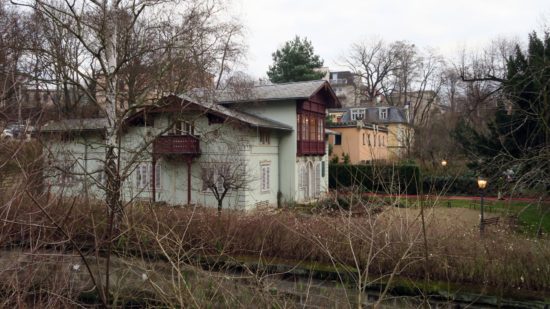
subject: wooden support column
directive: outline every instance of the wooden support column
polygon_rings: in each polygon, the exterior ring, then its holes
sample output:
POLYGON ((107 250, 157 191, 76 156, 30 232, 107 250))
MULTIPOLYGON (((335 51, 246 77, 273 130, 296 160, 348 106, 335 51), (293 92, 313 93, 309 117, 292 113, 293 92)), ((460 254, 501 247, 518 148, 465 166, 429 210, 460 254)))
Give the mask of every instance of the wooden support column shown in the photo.
POLYGON ((155 202, 156 200, 156 159, 157 159, 155 154, 153 154, 152 157, 152 197, 152 202, 155 202))
POLYGON ((188 157, 186 158, 187 166, 187 180, 188 184, 187 193, 187 204, 190 205, 191 203, 191 187, 192 189, 191 182, 191 171, 192 157, 188 157))

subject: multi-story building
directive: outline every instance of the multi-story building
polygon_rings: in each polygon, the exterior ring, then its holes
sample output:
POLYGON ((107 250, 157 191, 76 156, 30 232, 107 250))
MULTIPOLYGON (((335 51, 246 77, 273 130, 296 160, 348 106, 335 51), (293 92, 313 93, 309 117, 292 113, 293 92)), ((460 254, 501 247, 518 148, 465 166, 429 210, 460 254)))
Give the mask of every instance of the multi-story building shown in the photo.
MULTIPOLYGON (((369 160, 397 160, 403 158, 412 144, 412 140, 414 136, 414 131, 411 125, 407 108, 401 108, 393 106, 375 106, 371 107, 366 107, 335 109, 329 110, 330 128, 341 133, 343 141, 349 139, 348 149, 359 148, 364 153, 370 153, 374 156, 369 160), (363 134, 367 136, 375 133, 381 138, 383 138, 382 147, 386 149, 377 151, 369 149, 368 138, 364 146, 362 138, 363 134), (357 133, 349 129, 354 126, 365 131, 357 133), (369 128, 372 128, 373 132, 368 132, 369 128), (350 144, 359 144, 355 147, 350 144), (345 134, 351 134, 348 138, 345 134), (347 130, 342 129, 343 125, 347 130)), ((370 159, 359 159, 351 162, 367 161, 370 159)), ((370 145, 374 148, 374 142, 370 145)))

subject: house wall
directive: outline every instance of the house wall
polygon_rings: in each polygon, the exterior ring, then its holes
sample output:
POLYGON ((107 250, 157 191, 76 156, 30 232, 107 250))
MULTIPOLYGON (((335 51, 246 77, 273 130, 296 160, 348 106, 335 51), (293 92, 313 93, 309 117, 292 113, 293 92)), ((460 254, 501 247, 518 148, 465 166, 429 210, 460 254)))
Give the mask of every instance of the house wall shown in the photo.
POLYGON ((283 200, 291 201, 295 200, 300 190, 296 181, 297 169, 297 126, 296 101, 292 100, 264 103, 253 103, 239 104, 238 108, 243 111, 276 121, 283 123, 292 127, 293 131, 279 134, 279 141, 278 175, 278 187, 282 194, 283 200))
MULTIPOLYGON (((278 133, 279 140, 278 149, 279 154, 277 163, 278 167, 278 187, 282 194, 283 202, 307 202, 319 196, 313 196, 300 182, 300 177, 302 177, 302 167, 309 163, 315 168, 325 168, 324 176, 320 179, 320 197, 328 192, 328 143, 324 156, 297 156, 297 135, 298 129, 297 127, 296 100, 286 100, 284 101, 253 103, 240 103, 238 106, 239 110, 283 123, 292 127, 292 132, 282 132, 278 133)), ((271 192, 275 194, 276 199, 276 192, 271 192)))
MULTIPOLYGON (((224 199, 223 208, 251 209, 258 204, 277 205, 279 157, 279 135, 277 131, 270 130, 270 143, 266 145, 260 143, 259 130, 234 122, 222 124, 209 124, 205 115, 189 114, 183 118, 195 124, 195 134, 200 136, 201 155, 193 160, 191 166, 191 203, 217 207, 217 202, 211 190, 203 190, 202 172, 203 168, 211 167, 213 162, 244 162, 246 184, 246 188, 234 192, 230 191, 224 199), (261 191, 260 167, 266 164, 270 166, 269 190, 261 191)), ((96 178, 104 175, 103 169, 104 151, 102 139, 98 132, 88 136, 80 136, 68 141, 57 138, 48 138, 46 153, 51 153, 51 171, 60 170, 68 163, 74 162, 76 168, 71 171, 80 175, 69 185, 59 182, 63 178, 59 173, 49 173, 48 179, 53 191, 70 196, 81 195, 85 187, 89 190, 91 197, 102 198, 105 192, 96 184, 96 178), (84 177, 86 169, 89 177, 84 177), (71 160, 64 160, 68 156, 71 160)), ((159 115, 155 118, 153 127, 128 127, 121 139, 121 171, 127 170, 128 176, 123 185, 123 200, 151 200, 153 192, 150 188, 140 189, 136 183, 137 168, 141 164, 152 165, 152 146, 151 141, 171 124, 171 115, 159 115)), ((155 200, 175 205, 188 203, 188 163, 182 155, 162 155, 157 160, 160 170, 160 188, 155 190, 155 200)))
POLYGON ((330 129, 341 133, 342 142, 341 145, 335 145, 335 136, 331 135, 329 138, 329 142, 332 146, 332 150, 333 156, 337 155, 341 163, 343 160, 343 153, 350 155, 350 164, 357 164, 373 160, 388 160, 388 150, 387 146, 388 140, 388 133, 383 131, 378 131, 368 128, 346 127, 334 127, 330 129), (383 137, 383 142, 381 146, 379 142, 379 137, 383 137), (368 138, 370 134, 371 143, 369 147, 368 138), (378 139, 375 147, 374 138, 378 139))
POLYGON ((99 186, 102 181, 103 172, 102 168, 105 157, 105 153, 101 135, 94 133, 82 133, 77 136, 76 135, 69 138, 57 134, 47 135, 47 147, 44 151, 45 159, 44 179, 47 191, 61 194, 69 196, 80 196, 85 198, 102 197, 99 193, 99 186))
POLYGON ((408 125, 400 123, 393 123, 387 125, 388 129, 388 156, 389 160, 395 161, 403 158, 406 154, 406 150, 408 143, 412 143, 414 138, 414 130, 408 125))

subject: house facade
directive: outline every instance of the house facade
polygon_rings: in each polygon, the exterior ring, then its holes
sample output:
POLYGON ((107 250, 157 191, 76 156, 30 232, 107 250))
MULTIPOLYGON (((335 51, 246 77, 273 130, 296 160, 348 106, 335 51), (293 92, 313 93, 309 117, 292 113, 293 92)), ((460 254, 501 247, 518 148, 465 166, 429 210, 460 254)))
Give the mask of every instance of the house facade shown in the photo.
MULTIPOLYGON (((223 199, 223 208, 250 209, 259 206, 275 205, 279 202, 307 202, 321 197, 328 189, 328 160, 324 124, 327 108, 340 106, 328 82, 315 81, 254 87, 248 90, 245 98, 228 91, 216 93, 214 102, 205 103, 189 97, 172 95, 164 98, 157 104, 135 113, 124 122, 122 138, 120 143, 121 173, 124 179, 123 194, 125 200, 148 200, 175 205, 192 204, 215 206, 218 201, 216 193, 229 189, 223 199)), ((105 119, 83 119, 49 123, 42 128, 42 137, 45 141, 48 167, 45 177, 50 190, 72 196, 85 194, 100 199, 103 195, 105 182, 103 137, 105 119)))
MULTIPOLYGON (((412 143, 414 136, 414 131, 408 117, 408 112, 406 108, 401 108, 393 106, 375 106, 371 107, 343 108, 329 110, 330 128, 343 134, 349 134, 349 137, 342 135, 341 141, 350 140, 348 146, 342 150, 365 149, 363 150, 355 150, 355 153, 369 153, 371 157, 365 154, 361 156, 353 156, 359 160, 353 163, 372 160, 388 160, 393 161, 398 160, 404 157, 408 148, 412 143), (369 134, 372 136, 377 135, 381 140, 376 140, 379 150, 374 145, 374 141, 371 142, 372 149, 368 147, 368 139, 369 134), (363 133, 367 138, 365 142, 365 146, 363 146, 363 133), (358 145, 352 148, 351 144, 358 145), (354 132, 351 127, 356 127, 354 132)), ((335 141, 336 138, 330 138, 335 141)))

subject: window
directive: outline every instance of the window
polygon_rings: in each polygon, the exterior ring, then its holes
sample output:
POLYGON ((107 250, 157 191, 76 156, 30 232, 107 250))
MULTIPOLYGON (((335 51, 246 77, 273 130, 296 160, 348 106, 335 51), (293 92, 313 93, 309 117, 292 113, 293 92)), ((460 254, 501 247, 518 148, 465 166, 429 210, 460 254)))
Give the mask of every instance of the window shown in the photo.
POLYGON ((368 146, 371 146, 371 135, 369 134, 368 133, 367 138, 368 146))
POLYGON ((194 133, 194 126, 192 123, 185 121, 176 121, 173 128, 172 133, 176 135, 193 135, 194 133))
POLYGON ((270 132, 266 130, 260 130, 259 134, 260 144, 267 145, 271 144, 270 143, 270 132))
POLYGON ((367 144, 366 143, 366 135, 364 132, 362 136, 363 145, 367 144))
MULTIPOLYGON (((151 190, 153 183, 153 164, 149 162, 145 162, 138 165, 135 171, 135 185, 136 189, 145 190, 151 190)), ((155 166, 155 177, 154 181, 155 185, 155 189, 157 190, 161 189, 161 167, 160 162, 157 162, 155 166)))
POLYGON ((77 182, 77 178, 75 174, 76 172, 76 168, 77 162, 75 161, 71 162, 71 160, 66 160, 62 162, 61 161, 60 172, 60 184, 64 185, 65 186, 72 186, 76 184, 77 182))
POLYGON ((318 198, 320 196, 321 188, 321 167, 322 167, 320 162, 318 162, 314 167, 315 173, 314 182, 314 197, 318 198))
POLYGON ((261 192, 269 192, 270 190, 270 163, 268 162, 266 163, 261 163, 260 168, 261 189, 261 192))
POLYGON ((219 163, 215 163, 213 167, 203 167, 201 176, 203 182, 202 187, 202 191, 206 191, 211 190, 214 186, 218 193, 222 193, 225 191, 226 181, 225 181, 227 177, 231 177, 230 174, 230 166, 226 164, 219 163))
POLYGON ((225 118, 217 115, 212 114, 208 113, 210 114, 207 114, 208 122, 209 125, 216 124, 221 124, 225 122, 225 118))
POLYGON ((382 146, 381 140, 382 142, 382 137, 380 134, 378 137, 378 142, 379 146, 382 146))
POLYGON ((380 108, 379 111, 379 118, 382 119, 387 119, 388 117, 388 108, 380 108))
POLYGON ((337 145, 341 145, 342 141, 342 136, 340 135, 335 135, 335 143, 333 144, 337 145))
POLYGON ((376 147, 377 136, 375 135, 373 135, 373 147, 376 147))
POLYGON ((323 141, 324 139, 324 131, 323 127, 324 121, 320 119, 317 119, 317 140, 319 141, 323 141))
POLYGON ((365 109, 359 108, 361 109, 351 109, 351 120, 360 120, 364 119, 365 113, 365 109))
POLYGON ((324 141, 324 124, 325 118, 320 114, 310 113, 306 112, 298 115, 297 122, 298 122, 297 126, 299 130, 298 135, 298 140, 305 141, 324 141))

